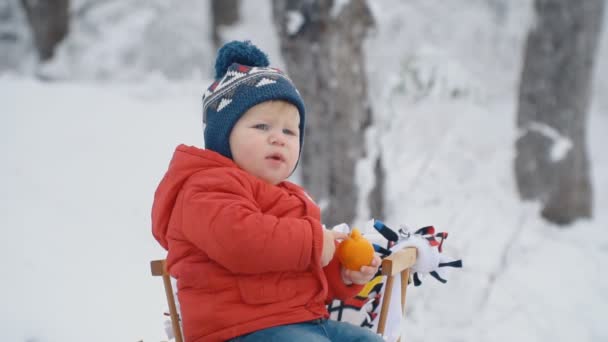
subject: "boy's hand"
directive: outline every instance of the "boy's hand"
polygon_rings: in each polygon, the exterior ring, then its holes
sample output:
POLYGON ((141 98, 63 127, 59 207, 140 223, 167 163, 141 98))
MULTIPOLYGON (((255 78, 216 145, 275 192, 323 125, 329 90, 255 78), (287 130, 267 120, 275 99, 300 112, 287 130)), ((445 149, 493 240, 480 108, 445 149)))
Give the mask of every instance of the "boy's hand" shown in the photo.
POLYGON ((323 228, 323 247, 321 257, 321 266, 324 267, 328 265, 333 258, 336 248, 335 244, 335 240, 340 239, 345 239, 348 237, 347 234, 334 231, 323 228))
POLYGON ((358 271, 349 270, 343 267, 342 268, 342 278, 345 284, 348 285, 355 284, 359 285, 363 285, 367 283, 373 279, 376 274, 381 263, 380 257, 374 254, 374 258, 369 266, 362 266, 360 270, 358 271))

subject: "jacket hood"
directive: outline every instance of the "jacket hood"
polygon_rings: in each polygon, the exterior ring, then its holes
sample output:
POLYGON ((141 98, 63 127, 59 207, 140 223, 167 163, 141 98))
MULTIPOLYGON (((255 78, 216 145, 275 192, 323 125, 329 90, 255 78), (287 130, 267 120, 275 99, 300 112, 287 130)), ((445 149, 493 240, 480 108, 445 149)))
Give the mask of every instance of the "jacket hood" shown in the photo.
POLYGON ((215 152, 198 148, 193 146, 179 145, 175 151, 166 173, 160 183, 155 193, 152 211, 152 232, 157 241, 166 249, 168 249, 168 241, 166 236, 171 215, 177 199, 178 195, 184 184, 192 175, 198 172, 219 167, 236 167, 233 161, 215 152))

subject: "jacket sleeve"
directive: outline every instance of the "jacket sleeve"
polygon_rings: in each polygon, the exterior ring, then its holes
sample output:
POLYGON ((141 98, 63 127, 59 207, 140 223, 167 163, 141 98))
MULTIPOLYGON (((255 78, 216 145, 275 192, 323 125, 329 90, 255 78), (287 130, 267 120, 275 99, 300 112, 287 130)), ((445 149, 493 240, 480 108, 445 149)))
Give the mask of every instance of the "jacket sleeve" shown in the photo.
POLYGON ((247 274, 287 271, 305 271, 314 262, 319 263, 322 246, 322 229, 320 221, 312 217, 279 217, 262 213, 254 198, 252 185, 242 178, 237 170, 220 170, 222 174, 217 174, 217 170, 199 175, 193 175, 190 183, 185 190, 181 225, 184 236, 197 247, 204 251, 209 257, 232 272, 247 274))
POLYGON ((354 297, 362 290, 364 286, 355 284, 347 285, 343 282, 341 275, 341 265, 337 257, 335 255, 331 262, 323 269, 325 273, 328 283, 328 294, 326 300, 329 303, 331 300, 336 299, 345 300, 354 297))

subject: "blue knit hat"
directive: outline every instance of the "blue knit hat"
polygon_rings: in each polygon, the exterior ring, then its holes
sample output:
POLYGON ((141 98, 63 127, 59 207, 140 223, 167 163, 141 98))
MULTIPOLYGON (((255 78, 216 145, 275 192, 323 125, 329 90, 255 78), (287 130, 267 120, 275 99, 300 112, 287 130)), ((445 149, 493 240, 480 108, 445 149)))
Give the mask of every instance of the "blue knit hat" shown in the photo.
POLYGON ((204 136, 205 148, 212 150, 232 159, 232 155, 229 144, 229 137, 232 130, 238 120, 247 110, 256 105, 269 100, 282 100, 291 103, 298 108, 300 119, 300 154, 303 146, 305 119, 305 107, 298 91, 290 79, 283 72, 278 69, 270 67, 267 55, 249 42, 232 41, 226 44, 219 50, 215 66, 216 73, 214 82, 203 95, 203 121, 205 125, 204 136))

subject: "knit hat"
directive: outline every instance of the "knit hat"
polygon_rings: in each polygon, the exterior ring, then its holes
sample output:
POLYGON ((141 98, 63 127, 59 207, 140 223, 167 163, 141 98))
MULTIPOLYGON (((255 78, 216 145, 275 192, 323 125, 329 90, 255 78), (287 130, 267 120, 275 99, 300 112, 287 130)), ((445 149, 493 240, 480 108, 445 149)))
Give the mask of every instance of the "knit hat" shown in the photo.
POLYGON ((205 125, 204 136, 205 148, 212 150, 232 159, 232 155, 229 144, 229 137, 232 130, 238 120, 247 110, 256 105, 269 100, 282 100, 290 103, 297 107, 300 117, 300 154, 303 146, 305 119, 305 107, 298 91, 286 74, 278 69, 270 67, 266 54, 249 42, 231 41, 219 49, 215 67, 215 80, 203 95, 203 121, 205 125))

